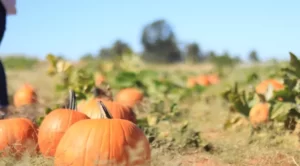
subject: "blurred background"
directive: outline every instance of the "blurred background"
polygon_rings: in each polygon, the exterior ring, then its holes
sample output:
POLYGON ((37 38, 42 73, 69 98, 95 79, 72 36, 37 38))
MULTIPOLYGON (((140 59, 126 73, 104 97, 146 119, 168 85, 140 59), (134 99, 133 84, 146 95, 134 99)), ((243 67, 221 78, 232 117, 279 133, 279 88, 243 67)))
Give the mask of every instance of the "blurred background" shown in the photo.
POLYGON ((17 2, 18 15, 9 17, 6 34, 0 50, 0 56, 23 56, 41 59, 45 59, 46 54, 51 53, 61 56, 70 60, 75 60, 91 58, 104 58, 109 59, 121 55, 125 52, 132 52, 144 58, 147 62, 160 63, 197 63, 218 57, 223 61, 245 62, 254 61, 284 60, 289 57, 288 52, 292 51, 296 54, 300 53, 299 43, 300 33, 299 10, 300 2, 295 0, 281 1, 277 0, 251 1, 240 1, 236 0, 220 1, 215 0, 205 1, 188 0, 175 2, 170 0, 158 1, 143 1, 133 0, 129 1, 95 0, 83 1, 59 0, 43 1, 28 0, 17 2))

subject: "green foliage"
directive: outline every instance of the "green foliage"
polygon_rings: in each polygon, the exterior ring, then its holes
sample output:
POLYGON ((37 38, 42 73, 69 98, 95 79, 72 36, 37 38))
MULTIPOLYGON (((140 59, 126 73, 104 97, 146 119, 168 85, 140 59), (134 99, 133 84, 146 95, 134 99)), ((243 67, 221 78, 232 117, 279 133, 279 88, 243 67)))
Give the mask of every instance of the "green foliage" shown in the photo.
POLYGON ((254 100, 254 93, 252 92, 248 92, 247 94, 245 90, 239 91, 238 84, 236 83, 235 82, 234 87, 230 88, 222 93, 222 96, 224 100, 230 103, 230 105, 231 109, 235 112, 239 112, 240 113, 246 117, 248 117, 250 109, 251 109, 251 100, 254 100))
POLYGON ((91 93, 95 85, 93 73, 90 71, 78 68, 76 68, 69 62, 63 60, 51 54, 50 53, 47 57, 47 61, 48 60, 50 65, 48 70, 48 74, 51 76, 57 75, 61 78, 59 84, 57 84, 56 89, 59 92, 66 92, 70 89, 74 90, 76 95, 76 98, 79 100, 86 99, 91 93))
POLYGON ((122 56, 128 54, 132 54, 133 52, 133 51, 129 45, 123 41, 119 40, 116 40, 111 47, 112 48, 102 48, 99 53, 98 57, 102 59, 117 60, 122 56))
POLYGON ((252 50, 249 55, 249 59, 251 62, 255 62, 255 63, 260 61, 260 60, 256 51, 254 50, 252 50))
MULTIPOLYGON (((292 53, 290 53, 290 64, 287 66, 282 68, 279 76, 283 77, 284 88, 281 90, 274 91, 273 86, 269 85, 265 94, 255 94, 254 90, 248 94, 244 91, 240 92, 238 90, 237 84, 232 88, 222 93, 222 97, 230 104, 230 109, 243 115, 247 117, 252 106, 260 101, 267 102, 271 105, 270 110, 269 119, 274 123, 280 124, 284 124, 284 128, 290 130, 294 130, 297 122, 300 116, 299 102, 300 96, 300 85, 299 81, 300 75, 300 62, 296 56, 292 53)), ((236 123, 241 119, 236 116, 234 117, 230 117, 225 124, 226 127, 230 127, 232 124, 236 123)), ((247 82, 250 83, 257 79, 258 76, 254 73, 249 75, 247 82)))
POLYGON ((210 62, 212 62, 216 68, 217 68, 219 72, 220 71, 224 70, 225 67, 229 67, 232 68, 241 61, 239 59, 238 57, 233 57, 235 58, 230 57, 229 53, 226 52, 222 55, 218 56, 213 53, 210 54, 209 58, 210 62))
POLYGON ((37 58, 22 56, 7 56, 1 59, 3 64, 6 69, 19 70, 23 70, 32 69, 37 63, 38 65, 39 60, 37 58))
POLYGON ((189 44, 186 46, 185 57, 186 62, 194 64, 199 62, 201 58, 201 52, 199 47, 197 43, 192 43, 190 44, 189 44))
POLYGON ((159 19, 145 26, 142 33, 141 41, 143 45, 144 49, 143 58, 146 62, 163 63, 169 63, 181 61, 181 55, 180 51, 177 46, 175 34, 172 29, 172 28, 167 22, 167 21, 159 19))

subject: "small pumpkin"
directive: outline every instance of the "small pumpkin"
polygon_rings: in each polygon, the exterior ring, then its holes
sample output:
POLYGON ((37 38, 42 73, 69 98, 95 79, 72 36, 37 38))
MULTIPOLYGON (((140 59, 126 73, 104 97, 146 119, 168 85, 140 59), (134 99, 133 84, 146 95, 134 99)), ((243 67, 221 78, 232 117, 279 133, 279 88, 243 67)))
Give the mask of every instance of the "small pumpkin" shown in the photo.
POLYGON ((13 101, 14 99, 14 104, 16 107, 20 107, 25 105, 29 105, 37 102, 37 95, 33 87, 29 84, 24 84, 23 86, 18 89, 14 95, 13 101))
POLYGON ((17 157, 21 156, 21 155, 24 151, 28 151, 30 154, 34 153, 38 149, 37 142, 38 141, 37 136, 38 131, 37 130, 37 126, 33 124, 33 122, 26 118, 12 118, 8 119, 0 120, 0 132, 1 130, 0 139, 0 152, 1 150, 3 156, 11 155, 14 154, 16 158, 17 157))
POLYGON ((135 88, 126 88, 121 90, 117 93, 116 98, 115 100, 123 104, 127 105, 131 107, 135 106, 136 104, 142 101, 144 96, 143 97, 143 93, 139 90, 135 88))
POLYGON ((273 87, 274 91, 278 91, 284 89, 284 85, 278 81, 274 79, 267 79, 269 80, 265 80, 260 83, 256 86, 256 92, 259 94, 265 94, 267 90, 269 85, 271 85, 273 87))
POLYGON ((192 77, 189 77, 187 80, 187 87, 190 88, 191 88, 197 85, 197 81, 196 78, 192 77))
POLYGON ((60 140, 68 128, 78 121, 85 119, 90 119, 86 115, 80 112, 76 111, 76 100, 74 91, 70 91, 69 102, 69 108, 67 109, 58 109, 54 110, 47 115, 45 117, 40 126, 39 131, 38 138, 38 142, 41 153, 45 156, 54 156, 56 149, 57 146, 60 140))
POLYGON ((220 81, 220 79, 218 75, 216 74, 210 74, 212 75, 208 75, 207 78, 210 84, 213 85, 218 84, 220 81))
POLYGON ((55 166, 80 166, 103 165, 115 165, 134 166, 148 164, 151 157, 151 152, 150 145, 142 130, 138 128, 135 124, 127 120, 119 119, 113 119, 106 107, 100 100, 99 102, 101 114, 103 119, 91 119, 79 121, 70 127, 66 132, 59 143, 55 155, 55 160, 54 162, 55 166))
POLYGON ((202 86, 209 86, 210 84, 208 77, 205 75, 201 75, 199 76, 198 76, 196 80, 197 80, 197 84, 201 85, 202 86))
POLYGON ((254 127, 255 127, 260 124, 262 124, 268 122, 269 118, 269 114, 270 104, 266 102, 261 102, 257 104, 252 107, 249 113, 249 119, 251 123, 253 126, 254 127))
POLYGON ((101 117, 101 112, 99 112, 99 108, 98 101, 101 100, 104 104, 110 111, 110 112, 114 118, 119 119, 125 119, 130 121, 134 123, 136 123, 136 116, 132 109, 128 106, 122 104, 118 102, 112 101, 105 99, 92 98, 78 105, 78 110, 83 113, 85 114, 92 119, 97 119, 101 117))

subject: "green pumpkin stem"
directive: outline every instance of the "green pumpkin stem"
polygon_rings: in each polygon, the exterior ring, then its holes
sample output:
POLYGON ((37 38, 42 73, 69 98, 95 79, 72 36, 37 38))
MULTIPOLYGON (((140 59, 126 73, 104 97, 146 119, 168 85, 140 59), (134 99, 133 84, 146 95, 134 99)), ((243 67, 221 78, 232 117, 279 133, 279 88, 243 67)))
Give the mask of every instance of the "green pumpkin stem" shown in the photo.
POLYGON ((100 101, 97 102, 100 108, 101 113, 100 111, 101 117, 101 118, 108 119, 113 119, 112 115, 110 113, 107 108, 102 101, 98 100, 100 101))
POLYGON ((76 96, 74 90, 69 90, 69 99, 68 103, 69 101, 68 106, 67 108, 73 110, 77 111, 75 110, 77 110, 76 100, 76 96))

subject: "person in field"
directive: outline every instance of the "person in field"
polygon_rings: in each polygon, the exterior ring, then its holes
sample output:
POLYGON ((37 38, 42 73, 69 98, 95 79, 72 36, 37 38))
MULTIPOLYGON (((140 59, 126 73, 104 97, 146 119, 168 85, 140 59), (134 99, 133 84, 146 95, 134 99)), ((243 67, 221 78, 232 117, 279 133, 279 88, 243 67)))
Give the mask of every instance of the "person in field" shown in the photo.
MULTIPOLYGON (((1 0, 0 7, 0 45, 3 39, 6 27, 6 17, 9 15, 16 15, 17 12, 16 7, 16 0, 1 0)), ((0 118, 3 119, 7 112, 7 106, 9 105, 7 87, 6 76, 5 72, 1 59, 0 60, 0 118)))

